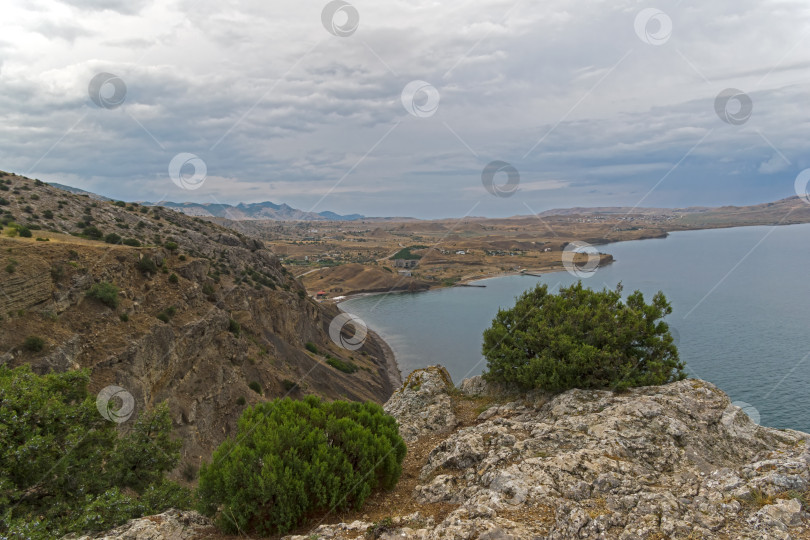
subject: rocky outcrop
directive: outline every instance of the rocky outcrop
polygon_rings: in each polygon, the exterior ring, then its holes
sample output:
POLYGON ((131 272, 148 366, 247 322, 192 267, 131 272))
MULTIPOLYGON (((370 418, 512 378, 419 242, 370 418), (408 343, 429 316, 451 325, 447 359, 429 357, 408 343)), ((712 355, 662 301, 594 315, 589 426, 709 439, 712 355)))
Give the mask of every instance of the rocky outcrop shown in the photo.
POLYGON ((215 530, 211 521, 194 511, 183 512, 175 510, 170 510, 164 513, 132 520, 121 526, 102 534, 67 538, 75 538, 75 540, 158 540, 162 539, 181 540, 197 540, 211 536, 214 537, 215 530))
POLYGON ((50 300, 52 291, 52 283, 49 266, 41 258, 25 258, 8 256, 2 258, 3 274, 0 280, 0 313, 4 316, 10 312, 16 312, 20 310, 26 310, 50 300))
POLYGON ((449 391, 454 386, 446 368, 439 366, 432 366, 412 372, 400 389, 396 390, 384 406, 384 411, 398 419, 400 427, 400 434, 406 442, 412 442, 427 434, 441 434, 452 430, 458 423, 452 411, 449 391))
MULTIPOLYGON (((631 539, 654 538, 805 538, 810 534, 804 502, 810 479, 810 435, 790 430, 779 430, 756 425, 715 386, 701 380, 686 380, 663 386, 638 388, 625 393, 574 390, 552 397, 539 394, 510 401, 496 400, 468 425, 452 430, 459 420, 454 406, 469 396, 499 394, 479 379, 463 383, 455 391, 445 371, 438 366, 414 372, 384 408, 397 418, 409 446, 446 434, 428 454, 411 497, 426 508, 440 503, 454 508, 441 520, 407 520, 392 508, 393 523, 380 538, 469 539, 580 538, 631 539)), ((350 524, 323 525, 311 532, 320 538, 353 538, 374 524, 358 520, 350 524)))

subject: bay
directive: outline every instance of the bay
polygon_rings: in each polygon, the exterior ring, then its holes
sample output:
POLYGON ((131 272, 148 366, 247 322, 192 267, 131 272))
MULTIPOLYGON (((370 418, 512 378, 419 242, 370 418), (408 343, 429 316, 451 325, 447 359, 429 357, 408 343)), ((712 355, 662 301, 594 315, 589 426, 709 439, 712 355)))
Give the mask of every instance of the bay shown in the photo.
MULTIPOLYGON (((810 246, 810 224, 773 227, 747 227, 670 233, 667 238, 627 242, 598 246, 601 251, 613 254, 615 263, 602 267, 582 282, 592 288, 613 288, 622 281, 625 294, 639 288, 647 299, 662 289, 674 308, 667 320, 678 336, 680 356, 687 364, 688 375, 715 383, 764 425, 810 431, 810 246)), ((516 296, 542 282, 554 289, 577 282, 577 277, 563 271, 536 277, 521 275, 491 278, 475 282, 486 287, 456 287, 425 292, 375 295, 354 298, 341 303, 340 308, 361 318, 390 344, 404 375, 417 368, 438 363, 447 367, 454 381, 481 373, 487 365, 481 354, 482 333, 499 309, 513 306, 516 296)))

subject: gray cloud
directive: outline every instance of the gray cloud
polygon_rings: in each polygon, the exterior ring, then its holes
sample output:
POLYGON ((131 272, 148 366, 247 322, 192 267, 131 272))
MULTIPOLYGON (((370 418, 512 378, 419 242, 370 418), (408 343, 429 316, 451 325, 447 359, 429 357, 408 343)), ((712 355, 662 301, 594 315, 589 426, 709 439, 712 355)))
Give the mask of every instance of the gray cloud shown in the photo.
POLYGON ((328 192, 319 208, 345 212, 428 216, 463 215, 478 201, 476 212, 506 215, 527 212, 524 202, 539 212, 552 206, 634 204, 672 168, 672 172, 644 202, 652 205, 756 202, 792 194, 792 176, 805 165, 808 113, 805 106, 810 55, 801 42, 810 12, 803 4, 746 0, 671 8, 673 36, 660 47, 641 42, 632 24, 642 5, 629 1, 591 6, 560 0, 530 6, 499 0, 443 5, 425 2, 356 3, 361 23, 354 35, 340 39, 323 30, 319 4, 200 1, 166 5, 147 2, 41 1, 34 12, 20 0, 13 0, 9 19, 23 21, 5 36, 0 99, 0 167, 77 185, 120 198, 161 199, 277 200, 307 209, 328 192), (516 198, 495 200, 481 187, 480 170, 495 158, 514 164, 526 186, 516 198), (192 152, 206 161, 210 178, 201 190, 184 193, 167 179, 168 162, 179 152, 192 152), (750 94, 754 106, 751 118, 740 127, 723 123, 713 109, 716 95, 730 86, 750 94), (100 109, 89 100, 87 84, 99 72, 114 73, 127 83, 126 101, 119 109, 100 109), (433 84, 441 98, 435 115, 418 119, 403 108, 400 93, 415 78, 433 84), (74 8, 72 18, 53 18, 66 3, 74 8))
POLYGON ((59 0, 59 2, 85 11, 112 11, 118 13, 130 15, 137 14, 147 6, 151 4, 151 0, 59 0))

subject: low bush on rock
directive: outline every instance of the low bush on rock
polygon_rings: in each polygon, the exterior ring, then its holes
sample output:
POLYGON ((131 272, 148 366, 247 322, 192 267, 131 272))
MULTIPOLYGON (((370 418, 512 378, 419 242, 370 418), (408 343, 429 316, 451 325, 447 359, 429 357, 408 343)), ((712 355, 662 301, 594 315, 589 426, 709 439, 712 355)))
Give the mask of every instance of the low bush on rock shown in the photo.
POLYGON ((93 285, 87 292, 86 296, 102 303, 113 309, 118 306, 119 297, 118 299, 119 290, 117 286, 111 283, 106 282, 102 282, 93 285))
POLYGON ((392 489, 400 477, 406 447, 398 432, 396 421, 377 404, 336 401, 328 403, 312 395, 300 402, 287 398, 259 404, 246 410, 240 419, 236 435, 222 443, 214 453, 211 463, 201 467, 198 495, 202 512, 216 517, 218 524, 227 532, 254 531, 260 534, 283 533, 302 523, 306 517, 323 511, 359 508, 375 488, 392 489))

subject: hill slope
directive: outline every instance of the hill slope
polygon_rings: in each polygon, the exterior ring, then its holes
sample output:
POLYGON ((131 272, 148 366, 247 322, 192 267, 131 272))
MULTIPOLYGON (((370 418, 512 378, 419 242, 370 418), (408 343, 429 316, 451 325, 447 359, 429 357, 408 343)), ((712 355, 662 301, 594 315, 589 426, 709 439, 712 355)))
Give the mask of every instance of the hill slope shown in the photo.
POLYGON ((398 374, 391 366, 382 342, 372 333, 359 351, 344 350, 331 341, 327 330, 338 310, 316 304, 262 242, 204 220, 157 207, 99 201, 18 176, 0 173, 0 208, 3 232, 0 236, 0 344, 0 362, 14 366, 28 362, 38 371, 90 368, 92 392, 114 383, 135 396, 136 411, 168 399, 176 431, 184 440, 182 467, 192 479, 194 469, 233 428, 244 406, 288 393, 295 398, 311 393, 327 397, 384 402, 397 385, 398 374), (86 296, 92 287, 103 282, 113 283, 120 291, 108 305, 86 296), (327 354, 358 366, 355 373, 343 373, 325 363, 327 354), (45 346, 40 352, 24 345, 26 337, 42 337, 45 346), (31 237, 8 236, 17 232, 15 221, 31 230, 31 237), (318 355, 305 349, 309 341, 317 346, 318 355))

